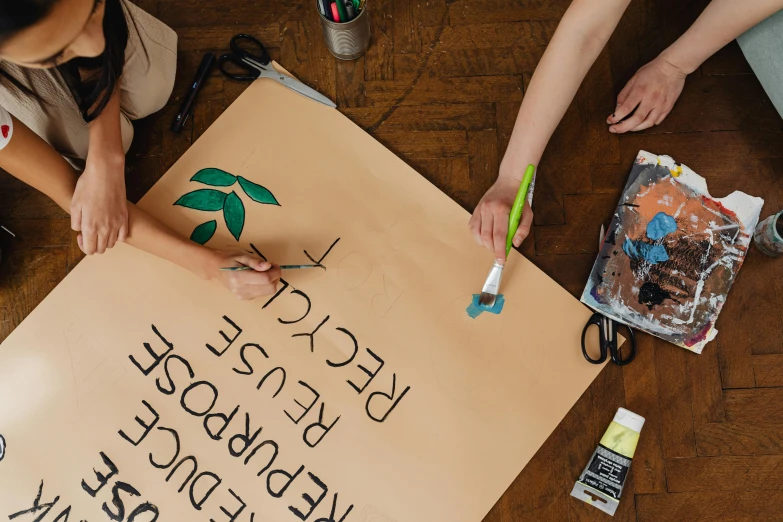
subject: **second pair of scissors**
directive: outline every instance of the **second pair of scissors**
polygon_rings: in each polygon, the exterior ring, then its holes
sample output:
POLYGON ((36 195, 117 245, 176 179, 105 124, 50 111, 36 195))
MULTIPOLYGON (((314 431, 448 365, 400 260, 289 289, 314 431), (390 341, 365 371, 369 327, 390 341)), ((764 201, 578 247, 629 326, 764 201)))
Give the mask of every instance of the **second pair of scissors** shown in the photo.
POLYGON ((273 66, 269 53, 265 47, 259 40, 248 34, 237 34, 230 39, 230 46, 231 52, 221 55, 218 60, 218 66, 223 74, 235 80, 252 81, 261 78, 269 78, 302 95, 315 101, 335 109, 335 104, 324 95, 286 74, 277 71, 273 66))

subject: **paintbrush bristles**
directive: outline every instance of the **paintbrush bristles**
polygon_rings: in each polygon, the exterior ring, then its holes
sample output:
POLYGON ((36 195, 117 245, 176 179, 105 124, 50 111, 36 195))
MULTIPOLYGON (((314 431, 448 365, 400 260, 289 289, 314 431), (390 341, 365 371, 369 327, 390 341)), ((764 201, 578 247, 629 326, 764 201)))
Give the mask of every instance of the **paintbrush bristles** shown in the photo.
POLYGON ((496 298, 496 294, 482 292, 480 295, 479 302, 480 305, 486 307, 490 307, 494 306, 496 298))
POLYGON ((488 275, 479 298, 479 305, 486 307, 490 307, 494 306, 496 297, 498 293, 502 277, 503 265, 496 261, 495 261, 488 275))

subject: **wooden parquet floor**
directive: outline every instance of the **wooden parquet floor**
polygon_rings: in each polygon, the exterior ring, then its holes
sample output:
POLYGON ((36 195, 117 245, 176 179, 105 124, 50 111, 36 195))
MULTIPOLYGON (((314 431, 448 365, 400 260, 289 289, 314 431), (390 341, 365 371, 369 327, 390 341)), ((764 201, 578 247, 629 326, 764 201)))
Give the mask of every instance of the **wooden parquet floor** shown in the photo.
MULTIPOLYGON (((212 74, 183 133, 176 135, 167 130, 204 51, 222 51, 233 34, 244 31, 259 36, 284 67, 337 102, 342 111, 469 211, 494 180, 526 85, 569 0, 368 0, 372 18, 372 45, 367 55, 353 62, 338 62, 326 51, 312 0, 137 0, 142 7, 174 28, 179 36, 179 71, 173 98, 161 112, 137 124, 135 141, 127 162, 128 193, 138 200, 242 91, 246 85, 212 74)), ((639 335, 638 359, 628 367, 607 366, 492 510, 484 522, 608 520, 600 511, 569 497, 570 489, 616 410, 623 405, 648 419, 616 520, 661 521, 732 520, 783 521, 783 261, 765 257, 752 248, 718 323, 719 335, 700 357, 646 335, 639 335)), ((672 156, 707 177, 712 195, 723 196, 738 188, 767 199, 763 216, 783 208, 783 124, 734 42, 718 53, 690 77, 673 112, 662 125, 638 134, 618 136, 608 133, 603 122, 614 106, 614 97, 631 75, 684 31, 703 8, 705 0, 634 0, 609 44, 596 62, 551 142, 541 165, 535 204, 535 228, 521 251, 575 296, 580 295, 596 253, 596 236, 601 223, 608 223, 633 160, 639 149, 672 156)), ((81 258, 65 214, 42 196, 5 175, 0 176, 0 222, 18 233, 21 242, 0 234, 4 258, 0 271, 0 339, 5 338, 81 258)))

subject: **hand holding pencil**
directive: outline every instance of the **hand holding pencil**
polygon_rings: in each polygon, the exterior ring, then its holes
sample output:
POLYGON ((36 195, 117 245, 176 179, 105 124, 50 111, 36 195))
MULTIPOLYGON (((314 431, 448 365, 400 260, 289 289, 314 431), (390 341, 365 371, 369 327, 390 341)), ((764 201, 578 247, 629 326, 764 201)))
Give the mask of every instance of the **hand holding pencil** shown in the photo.
POLYGON ((281 275, 281 269, 257 256, 241 252, 234 253, 215 251, 214 259, 207 271, 208 277, 218 279, 238 300, 247 300, 275 294, 281 275), (240 270, 220 270, 227 267, 243 268, 240 270))

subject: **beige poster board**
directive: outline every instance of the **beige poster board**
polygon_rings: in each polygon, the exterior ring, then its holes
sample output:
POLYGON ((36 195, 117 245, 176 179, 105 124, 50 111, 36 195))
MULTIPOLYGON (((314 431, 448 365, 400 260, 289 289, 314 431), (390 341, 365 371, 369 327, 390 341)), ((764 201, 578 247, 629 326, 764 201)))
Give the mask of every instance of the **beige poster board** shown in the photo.
POLYGON ((338 112, 312 102, 266 79, 252 85, 147 194, 141 206, 187 236, 201 223, 214 218, 218 227, 208 246, 247 249, 252 245, 277 263, 308 263, 306 251, 326 268, 284 272, 286 284, 274 299, 239 303, 217 283, 204 282, 183 269, 122 244, 105 255, 84 259, 0 347, 0 432, 5 442, 0 468, 0 519, 21 511, 15 521, 159 521, 479 522, 601 370, 583 360, 578 341, 590 311, 515 251, 504 276, 505 310, 470 320, 465 311, 491 263, 491 255, 472 243, 464 210, 338 112), (172 205, 184 194, 205 187, 189 178, 205 167, 218 168, 268 188, 281 205, 257 204, 236 186, 215 188, 238 193, 247 214, 239 242, 232 237, 221 214, 172 205))

